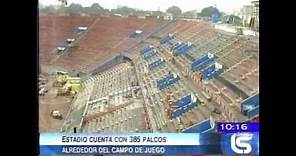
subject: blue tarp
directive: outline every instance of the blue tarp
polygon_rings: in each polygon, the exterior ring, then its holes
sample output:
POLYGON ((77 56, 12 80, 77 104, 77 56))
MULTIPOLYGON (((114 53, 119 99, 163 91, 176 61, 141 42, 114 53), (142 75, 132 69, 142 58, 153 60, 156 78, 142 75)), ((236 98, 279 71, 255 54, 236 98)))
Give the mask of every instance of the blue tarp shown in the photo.
POLYGON ((212 19, 212 23, 216 23, 220 21, 221 19, 219 15, 217 14, 213 14, 211 18, 212 19))

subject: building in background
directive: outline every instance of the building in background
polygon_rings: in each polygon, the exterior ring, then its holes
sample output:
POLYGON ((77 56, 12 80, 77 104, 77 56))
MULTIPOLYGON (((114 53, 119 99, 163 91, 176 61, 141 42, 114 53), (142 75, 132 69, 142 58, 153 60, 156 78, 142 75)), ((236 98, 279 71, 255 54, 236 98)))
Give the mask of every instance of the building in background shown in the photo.
POLYGON ((259 28, 259 0, 255 0, 251 2, 253 6, 253 11, 254 23, 254 27, 258 32, 259 28))
POLYGON ((251 5, 246 5, 242 7, 240 13, 240 18, 242 19, 243 25, 243 26, 247 26, 245 27, 249 26, 249 24, 251 20, 253 12, 253 6, 251 5))
POLYGON ((248 27, 252 28, 250 29, 258 30, 259 28, 259 0, 253 0, 250 5, 246 5, 241 8, 240 13, 240 18, 242 19, 243 25, 243 26, 248 27))

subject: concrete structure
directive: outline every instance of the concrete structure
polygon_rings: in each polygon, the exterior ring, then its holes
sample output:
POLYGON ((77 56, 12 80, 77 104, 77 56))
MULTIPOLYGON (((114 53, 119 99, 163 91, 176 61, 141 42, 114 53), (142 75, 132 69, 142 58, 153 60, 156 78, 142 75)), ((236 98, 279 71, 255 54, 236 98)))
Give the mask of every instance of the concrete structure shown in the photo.
POLYGON ((241 18, 243 22, 243 26, 248 27, 250 23, 251 19, 253 16, 253 11, 254 7, 251 5, 245 5, 247 6, 243 6, 241 9, 240 18, 241 18))
MULTIPOLYGON (((41 20, 40 29, 41 38, 40 47, 41 68, 48 67, 59 67, 71 74, 73 70, 86 73, 81 79, 81 91, 70 100, 71 105, 67 114, 62 115, 66 117, 60 131, 72 131, 75 127, 82 132, 210 132, 215 131, 215 121, 248 121, 258 117, 259 107, 259 62, 259 40, 258 36, 238 35, 234 32, 217 29, 208 21, 197 21, 183 20, 167 21, 162 19, 151 17, 144 19, 140 19, 136 17, 124 17, 80 16, 76 15, 64 16, 44 15, 41 20), (51 52, 60 45, 60 41, 63 42, 68 38, 75 38, 75 48, 69 49, 62 56, 51 52), (130 38, 129 35, 136 30, 144 30, 140 38, 130 38), (52 24, 57 21, 65 23, 63 28, 54 29, 52 24), (79 33, 73 31, 79 26, 88 27, 86 31, 79 33), (60 33, 49 35, 52 30, 60 33)), ((41 103, 50 103, 53 99, 41 103)))

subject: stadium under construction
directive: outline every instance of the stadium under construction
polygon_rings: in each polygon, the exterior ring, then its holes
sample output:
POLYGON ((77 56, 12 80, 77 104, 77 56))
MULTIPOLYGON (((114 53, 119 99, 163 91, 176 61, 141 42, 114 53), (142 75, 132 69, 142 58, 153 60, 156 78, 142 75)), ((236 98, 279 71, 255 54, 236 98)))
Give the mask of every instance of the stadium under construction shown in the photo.
POLYGON ((40 14, 39 21, 39 34, 40 86, 43 86, 39 98, 40 119, 39 123, 51 127, 57 126, 52 129, 43 127, 43 131, 54 131, 71 132, 75 129, 80 132, 179 132, 183 133, 194 132, 201 133, 212 132, 216 130, 215 123, 222 121, 242 121, 259 120, 259 33, 252 34, 240 33, 223 30, 211 21, 199 19, 167 19, 162 16, 116 16, 65 14, 40 14), (61 116, 61 119, 47 119, 43 116, 61 116))

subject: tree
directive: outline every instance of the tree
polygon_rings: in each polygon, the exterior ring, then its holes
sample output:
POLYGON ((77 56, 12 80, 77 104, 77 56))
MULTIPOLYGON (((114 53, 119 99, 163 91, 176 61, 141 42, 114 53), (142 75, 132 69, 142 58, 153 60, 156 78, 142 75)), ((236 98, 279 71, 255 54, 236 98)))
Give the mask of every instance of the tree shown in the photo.
POLYGON ((95 3, 91 5, 91 8, 95 10, 99 10, 97 11, 102 10, 105 9, 97 3, 95 3))
POLYGON ((175 6, 171 6, 173 7, 169 7, 166 11, 166 12, 171 14, 175 17, 177 17, 181 15, 182 13, 182 11, 179 7, 175 6))
POLYGON ((47 13, 55 13, 56 11, 56 9, 52 6, 45 6, 45 7, 40 9, 40 12, 47 13))
POLYGON ((67 9, 69 9, 63 5, 62 5, 58 7, 56 11, 58 13, 67 13, 67 9))
POLYGON ((153 11, 151 12, 153 16, 164 16, 166 14, 164 12, 158 11, 153 11))
POLYGON ((200 14, 198 15, 205 17, 210 17, 214 14, 217 14, 219 17, 221 15, 220 11, 216 8, 212 6, 208 6, 210 7, 203 8, 200 14))
POLYGON ((85 7, 84 10, 85 13, 103 13, 104 12, 104 8, 97 3, 92 4, 90 7, 85 7))
POLYGON ((184 12, 182 15, 185 17, 191 18, 195 17, 196 14, 195 11, 186 11, 188 12, 184 12))
POLYGON ((67 9, 69 13, 79 13, 83 12, 83 6, 79 4, 73 3, 71 3, 68 8, 69 9, 67 9))
POLYGON ((136 13, 136 10, 135 9, 124 6, 125 7, 121 7, 115 10, 116 13, 123 15, 128 15, 136 13))

